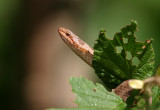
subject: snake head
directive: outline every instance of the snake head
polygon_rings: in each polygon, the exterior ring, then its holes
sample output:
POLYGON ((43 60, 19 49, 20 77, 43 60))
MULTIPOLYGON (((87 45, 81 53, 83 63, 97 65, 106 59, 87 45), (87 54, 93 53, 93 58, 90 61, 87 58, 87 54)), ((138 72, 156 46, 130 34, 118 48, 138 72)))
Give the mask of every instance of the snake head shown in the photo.
POLYGON ((58 31, 60 35, 64 42, 68 44, 69 43, 73 43, 73 39, 72 41, 73 36, 75 36, 71 31, 65 28, 60 27, 59 29, 58 27, 58 31))
POLYGON ((61 37, 66 44, 79 56, 87 63, 91 66, 92 66, 93 52, 95 51, 90 47, 89 46, 89 45, 82 40, 77 36, 69 30, 65 28, 60 27, 59 29, 58 27, 58 31, 61 37))

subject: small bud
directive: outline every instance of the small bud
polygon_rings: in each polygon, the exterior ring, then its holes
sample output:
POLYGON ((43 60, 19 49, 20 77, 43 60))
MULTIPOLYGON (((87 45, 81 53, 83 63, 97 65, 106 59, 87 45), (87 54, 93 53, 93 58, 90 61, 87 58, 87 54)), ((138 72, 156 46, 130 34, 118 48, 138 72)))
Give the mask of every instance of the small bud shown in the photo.
POLYGON ((134 80, 129 80, 129 86, 134 89, 142 89, 144 85, 144 81, 142 80, 132 79, 134 80))

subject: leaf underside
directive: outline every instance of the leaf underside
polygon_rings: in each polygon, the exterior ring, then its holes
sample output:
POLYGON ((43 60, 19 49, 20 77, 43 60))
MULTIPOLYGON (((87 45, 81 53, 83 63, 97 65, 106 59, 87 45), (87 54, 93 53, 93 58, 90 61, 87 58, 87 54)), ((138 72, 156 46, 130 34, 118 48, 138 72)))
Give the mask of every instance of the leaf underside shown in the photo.
POLYGON ((136 42, 135 32, 137 29, 137 23, 134 21, 132 21, 131 24, 126 26, 121 29, 121 32, 115 34, 115 35, 112 41, 105 35, 105 31, 103 30, 100 31, 99 37, 96 42, 94 46, 94 51, 93 66, 98 77, 110 88, 114 88, 124 81, 124 80, 133 79, 144 79, 152 75, 153 74, 154 62, 153 63, 154 56, 154 52, 152 46, 152 38, 151 40, 147 40, 144 42, 136 42), (136 57, 139 61, 140 62, 137 64, 133 64, 133 59, 135 59, 136 57), (127 53, 131 53, 131 57, 129 60, 127 53), (121 47, 122 49, 119 53, 117 47, 121 47))
POLYGON ((94 83, 82 77, 78 77, 80 78, 70 78, 70 80, 69 80, 72 87, 72 92, 76 94, 76 98, 75 103, 79 104, 78 105, 78 108, 60 109, 46 109, 49 110, 82 110, 124 110, 126 106, 125 102, 123 102, 123 101, 120 97, 115 94, 111 92, 108 92, 102 85, 97 83, 98 84, 92 84, 94 83))

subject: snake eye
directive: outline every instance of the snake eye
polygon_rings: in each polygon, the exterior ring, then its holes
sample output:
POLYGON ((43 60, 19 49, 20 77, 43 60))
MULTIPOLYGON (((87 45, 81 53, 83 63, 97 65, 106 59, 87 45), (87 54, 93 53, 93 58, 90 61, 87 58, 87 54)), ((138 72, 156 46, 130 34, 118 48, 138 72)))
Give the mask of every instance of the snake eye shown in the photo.
POLYGON ((70 36, 70 32, 66 32, 66 36, 70 36))

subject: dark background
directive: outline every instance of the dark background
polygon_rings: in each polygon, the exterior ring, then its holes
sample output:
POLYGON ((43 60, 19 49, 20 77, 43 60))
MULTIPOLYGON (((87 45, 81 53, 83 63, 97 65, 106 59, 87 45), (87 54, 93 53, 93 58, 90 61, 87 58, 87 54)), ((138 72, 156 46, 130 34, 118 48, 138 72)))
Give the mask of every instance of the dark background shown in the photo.
POLYGON ((53 107, 65 108, 70 107, 76 107, 77 105, 72 103, 75 97, 71 92, 71 88, 68 83, 68 78, 72 76, 83 76, 95 82, 101 82, 94 73, 94 70, 87 65, 79 58, 66 46, 58 35, 57 28, 62 26, 70 29, 90 45, 92 46, 97 38, 100 30, 102 28, 106 29, 109 38, 113 38, 114 34, 120 31, 121 27, 130 24, 131 20, 137 20, 139 30, 136 34, 138 41, 143 41, 152 38, 154 39, 153 45, 156 57, 155 60, 156 64, 155 67, 157 67, 160 61, 160 50, 159 52, 160 44, 160 1, 156 0, 84 0, 1 0, 0 3, 0 109, 7 110, 42 110, 46 108, 53 107))

